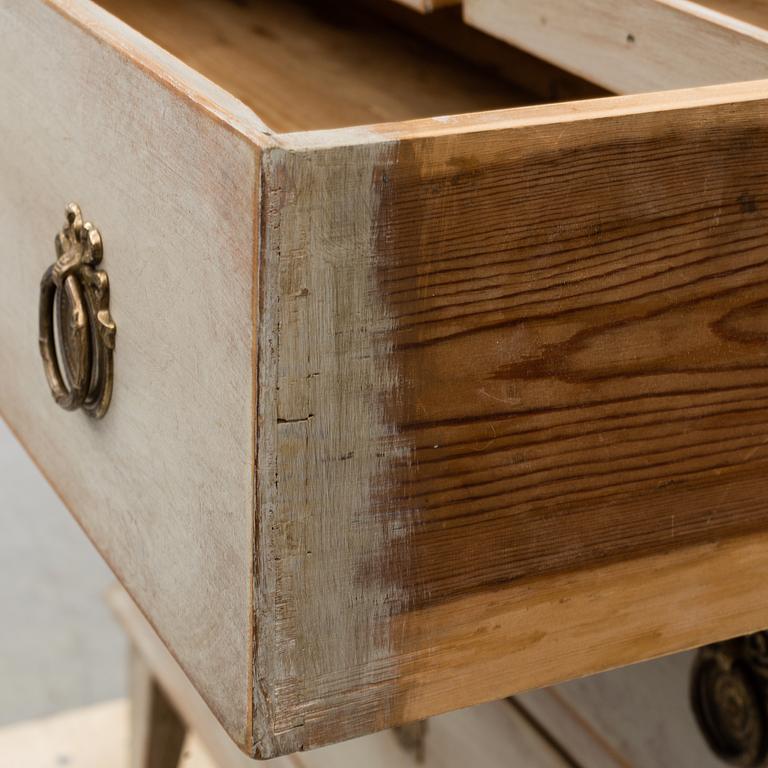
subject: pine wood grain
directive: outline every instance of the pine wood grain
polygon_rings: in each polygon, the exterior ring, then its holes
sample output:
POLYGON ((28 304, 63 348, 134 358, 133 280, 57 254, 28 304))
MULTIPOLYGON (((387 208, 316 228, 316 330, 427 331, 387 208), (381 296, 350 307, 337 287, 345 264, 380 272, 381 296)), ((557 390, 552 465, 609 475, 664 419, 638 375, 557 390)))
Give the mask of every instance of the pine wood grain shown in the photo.
POLYGON ((330 4, 319 6, 295 0, 248 0, 239 4, 222 0, 199 0, 156 3, 149 0, 99 0, 101 5, 248 104, 272 129, 279 132, 338 127, 516 106, 531 102, 534 97, 483 68, 472 65, 369 14, 330 4))
POLYGON ((464 16, 468 23, 617 93, 630 93, 759 79, 768 76, 768 15, 764 4, 742 0, 715 0, 701 3, 688 0, 544 0, 534 3, 523 0, 464 0, 464 16))
POLYGON ((684 130, 676 113, 621 120, 598 138, 588 125, 544 128, 517 133, 513 158, 501 137, 455 137, 401 144, 382 194, 377 245, 378 281, 388 307, 400 387, 392 394, 389 417, 409 444, 396 501, 419 511, 419 525, 410 543, 420 554, 412 560, 408 587, 429 583, 431 600, 535 573, 666 548, 673 542, 710 540, 764 523, 765 402, 766 281, 765 196, 768 186, 768 144, 761 139, 762 113, 730 105, 688 113, 684 130), (482 568, 476 565, 477 551, 463 540, 468 528, 495 545, 485 548, 482 568))
POLYGON ((286 139, 286 150, 268 149, 264 163, 259 449, 260 558, 257 574, 257 713, 265 715, 277 749, 323 743, 344 730, 353 733, 592 672, 759 627, 768 621, 758 587, 766 566, 761 545, 767 512, 764 491, 768 437, 765 354, 768 271, 765 217, 768 174, 766 83, 566 105, 286 139), (333 638, 315 640, 318 627, 334 626, 333 638))

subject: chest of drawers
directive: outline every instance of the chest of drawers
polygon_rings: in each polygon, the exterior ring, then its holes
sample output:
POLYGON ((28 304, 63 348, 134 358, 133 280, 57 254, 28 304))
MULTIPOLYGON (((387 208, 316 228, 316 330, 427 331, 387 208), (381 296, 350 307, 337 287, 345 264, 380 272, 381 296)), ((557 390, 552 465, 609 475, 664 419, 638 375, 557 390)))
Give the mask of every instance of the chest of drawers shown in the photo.
MULTIPOLYGON (((689 89, 529 106, 520 88, 371 14, 289 2, 0 0, 0 231, 4 243, 0 287, 0 410, 232 737, 244 751, 263 757, 293 752, 765 627, 766 544, 768 273, 768 82, 711 82, 718 72, 688 65, 733 50, 726 78, 749 81, 761 30, 708 9, 703 18, 731 48, 694 35, 671 84, 689 89), (115 334, 113 396, 103 419, 63 411, 50 396, 38 354, 38 290, 71 201, 101 233, 115 334)), ((467 2, 467 19, 509 38, 516 3, 467 2)), ((410 22, 438 36, 438 15, 410 22)), ((603 86, 632 91, 632 80, 608 78, 603 86)), ((646 53, 645 32, 623 42, 646 53)), ((522 77, 525 59, 511 53, 513 74, 522 77)), ((475 33, 464 31, 459 48, 468 51, 475 33)), ((556 63, 601 81, 568 60, 556 63)), ((504 44, 480 37, 485 52, 504 44)))

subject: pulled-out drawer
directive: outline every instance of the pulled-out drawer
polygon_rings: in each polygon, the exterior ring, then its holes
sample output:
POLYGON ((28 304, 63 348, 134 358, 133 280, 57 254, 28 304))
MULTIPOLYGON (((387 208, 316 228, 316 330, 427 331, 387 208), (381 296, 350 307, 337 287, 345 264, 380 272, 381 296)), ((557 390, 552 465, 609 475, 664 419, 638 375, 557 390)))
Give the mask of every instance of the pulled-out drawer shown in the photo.
MULTIPOLYGON (((2 413, 233 738, 245 751, 265 758, 312 747, 768 626, 763 584, 768 571, 766 473, 768 469, 768 81, 518 108, 527 97, 507 82, 368 14, 289 2, 0 0, 0 357, 2 413), (116 327, 109 407, 101 420, 62 410, 51 397, 38 352, 40 278, 45 274, 44 315, 59 332, 70 374, 60 385, 93 390, 98 328, 116 327), (110 286, 109 315, 86 286, 79 297, 53 247, 70 201, 97 227, 110 286)), ((93 232, 76 226, 81 238, 60 235, 61 257, 95 242, 93 232)), ((96 280, 86 248, 81 279, 96 280)))

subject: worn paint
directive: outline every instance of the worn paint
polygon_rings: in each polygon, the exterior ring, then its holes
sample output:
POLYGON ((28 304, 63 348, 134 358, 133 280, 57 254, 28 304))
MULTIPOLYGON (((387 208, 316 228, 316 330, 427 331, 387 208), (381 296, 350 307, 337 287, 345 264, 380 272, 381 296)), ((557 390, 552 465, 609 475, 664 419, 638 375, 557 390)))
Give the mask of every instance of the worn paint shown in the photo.
POLYGON ((410 530, 404 514, 389 515, 389 488, 393 463, 401 461, 405 449, 385 415, 386 400, 399 390, 398 372, 392 368, 392 330, 386 307, 378 296, 376 261, 381 170, 388 164, 389 148, 363 148, 351 151, 334 149, 303 154, 274 150, 265 157, 265 235, 263 271, 261 346, 270 359, 262 358, 259 447, 258 635, 256 703, 257 719, 268 714, 280 751, 304 748, 327 738, 338 722, 354 729, 354 720, 387 724, 386 694, 371 696, 371 689, 391 684, 397 673, 390 618, 405 605, 398 579, 387 580, 402 564, 410 530), (383 572, 372 566, 389 557, 398 564, 383 572))

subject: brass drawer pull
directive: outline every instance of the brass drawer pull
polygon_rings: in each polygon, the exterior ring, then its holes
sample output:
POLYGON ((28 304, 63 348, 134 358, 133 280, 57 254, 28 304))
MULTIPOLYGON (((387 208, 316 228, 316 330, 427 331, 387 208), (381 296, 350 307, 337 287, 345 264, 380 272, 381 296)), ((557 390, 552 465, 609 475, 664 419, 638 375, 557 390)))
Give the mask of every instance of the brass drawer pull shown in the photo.
POLYGON ((691 703, 697 723, 706 741, 717 757, 726 763, 744 768, 757 768, 768 763, 768 632, 763 631, 706 646, 698 650, 691 672, 691 703))
POLYGON ((39 343, 46 377, 55 401, 66 410, 82 409, 93 418, 102 418, 110 405, 113 383, 113 353, 116 329, 109 310, 109 282, 106 272, 95 268, 102 261, 103 247, 99 231, 88 222, 84 223, 79 206, 72 202, 66 209, 66 226, 57 234, 55 242, 57 259, 46 271, 41 281, 39 311, 39 343))

